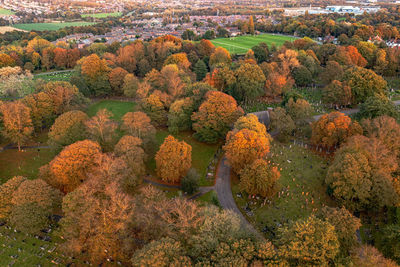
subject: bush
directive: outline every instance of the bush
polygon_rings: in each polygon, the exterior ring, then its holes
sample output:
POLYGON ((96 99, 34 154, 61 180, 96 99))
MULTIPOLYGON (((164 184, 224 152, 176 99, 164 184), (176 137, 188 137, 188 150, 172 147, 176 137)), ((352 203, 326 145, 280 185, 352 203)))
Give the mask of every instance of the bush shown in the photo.
POLYGON ((191 168, 181 181, 181 188, 183 192, 185 192, 190 195, 197 191, 199 187, 199 179, 200 175, 198 173, 195 169, 191 168))

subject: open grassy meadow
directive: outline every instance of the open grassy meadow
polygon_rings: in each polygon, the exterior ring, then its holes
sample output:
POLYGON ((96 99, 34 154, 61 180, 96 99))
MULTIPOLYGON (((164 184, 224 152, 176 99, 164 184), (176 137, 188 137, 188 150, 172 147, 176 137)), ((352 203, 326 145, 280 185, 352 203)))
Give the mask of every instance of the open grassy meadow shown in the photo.
POLYGON ((227 38, 220 38, 212 40, 211 41, 215 46, 219 47, 223 47, 227 49, 231 54, 244 54, 250 49, 254 46, 260 44, 258 43, 264 42, 268 44, 269 46, 273 44, 277 46, 282 46, 285 41, 293 41, 297 38, 293 37, 280 35, 270 34, 262 34, 253 36, 249 35, 227 38))
POLYGON ((55 156, 53 152, 47 148, 36 149, 27 149, 21 153, 17 149, 13 149, 7 150, 0 152, 0 184, 4 183, 11 178, 15 176, 23 176, 29 179, 33 179, 36 178, 40 167, 46 164, 52 160, 55 156))
POLYGON ((40 31, 55 31, 66 27, 77 26, 87 26, 95 24, 96 23, 90 22, 54 22, 52 23, 36 23, 20 24, 16 24, 12 26, 16 28, 27 31, 33 31, 31 30, 40 31))
POLYGON ((265 232, 268 238, 274 238, 273 233, 279 225, 287 223, 289 221, 305 217, 317 211, 324 205, 333 206, 333 202, 326 193, 326 186, 324 182, 328 164, 326 160, 306 149, 296 145, 282 144, 275 142, 271 145, 270 159, 273 163, 277 164, 281 174, 279 182, 280 187, 279 192, 275 195, 270 203, 261 199, 249 199, 245 193, 240 193, 237 176, 233 180, 232 187, 233 195, 238 206, 252 223, 261 231, 265 232))
POLYGON ((113 119, 117 120, 121 120, 122 117, 128 112, 134 111, 134 107, 136 106, 136 103, 132 102, 121 101, 115 100, 101 100, 89 106, 87 110, 87 114, 91 117, 95 115, 98 111, 102 109, 106 109, 109 111, 114 115, 113 119))
POLYGON ((13 15, 16 13, 12 11, 7 9, 1 8, 0 9, 0 16, 5 15, 13 15))
POLYGON ((118 17, 122 15, 122 12, 115 12, 111 13, 103 13, 87 14, 83 14, 80 16, 84 18, 86 17, 101 18, 114 17, 118 17))

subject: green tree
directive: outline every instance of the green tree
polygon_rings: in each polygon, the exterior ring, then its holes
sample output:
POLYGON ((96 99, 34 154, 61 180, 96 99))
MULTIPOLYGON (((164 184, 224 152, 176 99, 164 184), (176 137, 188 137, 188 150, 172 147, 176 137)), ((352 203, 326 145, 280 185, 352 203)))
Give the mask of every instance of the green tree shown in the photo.
POLYGON ((262 95, 264 92, 264 84, 266 79, 261 69, 258 65, 246 63, 240 66, 235 72, 236 79, 235 90, 235 96, 239 101, 246 100, 244 101, 250 100, 262 95))
POLYGON ((88 120, 89 118, 84 112, 76 110, 64 113, 57 118, 52 126, 49 131, 48 136, 48 143, 54 150, 58 151, 63 147, 71 144, 77 141, 85 139, 85 127, 84 122, 88 120))
POLYGON ((294 122, 290 115, 288 114, 287 114, 286 110, 280 107, 279 107, 269 112, 270 116, 270 127, 272 131, 272 132, 277 134, 277 138, 282 141, 286 141, 293 133, 296 127, 294 122))
POLYGON ((361 103, 365 101, 369 97, 379 94, 384 94, 387 88, 387 82, 380 76, 371 70, 360 67, 355 66, 346 70, 342 79, 351 89, 356 103, 361 103))
POLYGON ((11 212, 12 204, 11 200, 14 193, 18 188, 22 182, 23 182, 27 179, 21 176, 16 176, 1 185, 0 186, 0 221, 4 221, 8 220, 11 212))
POLYGON ((281 245, 279 249, 280 254, 292 264, 301 266, 308 265, 327 265, 334 260, 339 251, 339 243, 336 235, 334 226, 327 222, 319 219, 314 216, 310 216, 310 217, 296 221, 285 227, 279 228, 279 242, 281 245))
POLYGON ((195 65, 194 64, 193 70, 196 75, 196 80, 198 81, 202 81, 206 76, 208 69, 207 71, 207 67, 203 60, 198 60, 195 65))
POLYGON ((194 110, 193 109, 193 103, 191 99, 187 97, 188 98, 180 99, 176 100, 170 107, 168 117, 168 130, 172 133, 177 133, 180 131, 190 130, 191 128, 191 116, 194 110))
POLYGON ((305 66, 301 65, 300 65, 293 70, 292 75, 294 79, 297 86, 303 87, 311 84, 313 80, 312 78, 312 74, 305 66))
POLYGON ((376 95, 367 98, 364 103, 360 104, 360 110, 358 114, 357 115, 361 118, 373 118, 385 115, 398 119, 400 116, 399 111, 395 104, 385 96, 383 95, 376 95))
POLYGON ((198 190, 199 184, 199 180, 200 176, 197 171, 193 168, 192 167, 182 179, 181 182, 181 188, 183 192, 185 192, 190 195, 194 193, 198 190))
POLYGON ((40 179, 33 180, 26 180, 22 182, 13 194, 11 202, 12 205, 10 217, 10 222, 12 226, 26 233, 36 233, 43 229, 49 225, 49 218, 55 211, 61 207, 61 200, 62 196, 61 192, 53 188, 44 181, 40 179))

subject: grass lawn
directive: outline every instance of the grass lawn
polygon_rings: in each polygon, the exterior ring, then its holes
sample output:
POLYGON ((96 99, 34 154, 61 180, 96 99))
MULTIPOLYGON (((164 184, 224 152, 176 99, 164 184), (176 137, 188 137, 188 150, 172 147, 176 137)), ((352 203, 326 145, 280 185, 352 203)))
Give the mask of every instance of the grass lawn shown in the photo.
POLYGON ((23 152, 19 152, 19 151, 15 149, 11 149, 0 152, 0 185, 16 175, 20 175, 30 179, 36 178, 40 167, 46 164, 52 160, 55 156, 53 152, 49 149, 40 149, 38 152, 38 149, 28 149, 23 152))
POLYGON ((106 109, 112 113, 114 114, 114 119, 117 120, 121 120, 122 117, 128 112, 134 111, 134 107, 136 106, 136 103, 132 102, 121 101, 115 100, 102 100, 97 102, 96 102, 88 107, 87 112, 87 114, 91 117, 95 115, 100 109, 106 109))
POLYGON ((62 264, 65 260, 61 253, 57 252, 57 242, 44 241, 23 233, 18 232, 14 232, 14 230, 6 228, 6 226, 0 226, 0 266, 55 266, 57 262, 62 264))
POLYGON ((270 34, 259 34, 261 35, 250 36, 252 35, 241 36, 229 38, 220 38, 212 40, 211 41, 215 46, 219 47, 223 47, 227 49, 231 54, 244 54, 250 49, 254 46, 260 44, 258 43, 264 42, 268 44, 269 46, 273 44, 277 46, 282 46, 285 41, 293 41, 297 38, 293 37, 280 35, 270 34))
POLYGON ((263 205, 264 199, 248 199, 245 193, 239 195, 238 179, 234 176, 232 187, 233 195, 239 207, 251 222, 261 231, 267 226, 271 232, 267 231, 266 232, 268 238, 274 238, 272 232, 281 224, 307 216, 321 208, 324 204, 330 206, 335 205, 326 193, 326 186, 324 182, 328 162, 324 159, 314 154, 310 151, 297 145, 282 144, 274 142, 271 147, 270 158, 272 162, 279 165, 279 169, 281 173, 280 184, 280 190, 273 198, 271 203, 267 203, 263 205), (248 202, 251 212, 244 211, 248 202))
POLYGON ((13 15, 16 13, 12 11, 7 9, 1 8, 0 9, 0 15, 13 15))
MULTIPOLYGON (((219 146, 217 144, 213 145, 202 143, 193 138, 191 132, 182 132, 172 136, 181 141, 182 140, 191 145, 192 149, 192 167, 196 169, 200 175, 200 186, 212 185, 214 181, 210 179, 206 179, 207 168, 219 146)), ((158 151, 160 146, 164 141, 165 138, 170 134, 167 129, 158 129, 156 136, 156 142, 154 150, 156 152, 158 151)), ((150 155, 150 159, 147 165, 149 170, 153 175, 155 172, 156 164, 154 159, 154 155, 150 155)))
POLYGON ((86 17, 101 18, 114 17, 118 17, 122 15, 122 12, 115 12, 111 13, 103 13, 87 14, 83 14, 80 16, 84 18, 86 17))
POLYGON ((48 82, 51 81, 67 81, 69 82, 73 72, 65 72, 61 73, 42 73, 34 75, 34 79, 41 79, 48 82))
POLYGON ((55 22, 51 23, 36 23, 20 24, 16 24, 12 26, 18 29, 29 31, 35 30, 36 31, 55 31, 66 27, 77 26, 86 26, 96 24, 92 22, 63 22, 57 23, 59 22, 55 22))
POLYGON ((217 195, 215 191, 213 190, 210 191, 195 199, 201 203, 206 204, 212 204, 214 205, 219 204, 218 201, 217 195))

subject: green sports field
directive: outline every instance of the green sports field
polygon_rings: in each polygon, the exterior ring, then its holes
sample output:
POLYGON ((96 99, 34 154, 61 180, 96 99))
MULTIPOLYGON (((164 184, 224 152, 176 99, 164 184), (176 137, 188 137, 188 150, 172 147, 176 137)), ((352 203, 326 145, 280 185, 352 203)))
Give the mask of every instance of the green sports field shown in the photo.
POLYGON ((220 38, 212 40, 211 41, 214 45, 218 47, 218 46, 226 48, 231 54, 244 54, 250 49, 254 46, 262 42, 266 42, 269 46, 273 44, 279 47, 283 45, 285 41, 293 41, 297 38, 294 37, 278 35, 270 34, 259 34, 261 35, 250 36, 252 35, 241 36, 229 38, 220 38))
POLYGON ((38 23, 20 24, 16 24, 12 26, 14 27, 23 30, 29 31, 33 30, 40 31, 53 31, 58 30, 65 27, 76 26, 86 26, 96 24, 92 22, 67 22, 59 23, 55 22, 53 23, 38 23))
POLYGON ((114 17, 118 17, 122 15, 122 12, 115 12, 111 13, 103 13, 87 14, 83 14, 80 16, 84 18, 86 17, 101 18, 114 17))
POLYGON ((16 13, 12 11, 7 9, 1 8, 0 9, 0 15, 13 15, 16 13))

